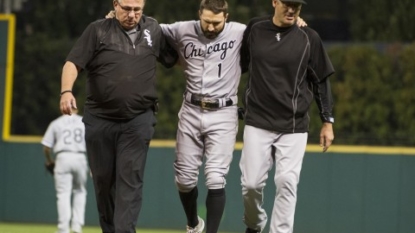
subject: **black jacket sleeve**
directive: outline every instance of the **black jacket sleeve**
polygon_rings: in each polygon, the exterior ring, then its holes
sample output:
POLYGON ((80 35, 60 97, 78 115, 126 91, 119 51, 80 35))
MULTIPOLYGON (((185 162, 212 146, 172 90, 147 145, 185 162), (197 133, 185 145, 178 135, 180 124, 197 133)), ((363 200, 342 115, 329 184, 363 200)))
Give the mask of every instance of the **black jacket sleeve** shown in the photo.
POLYGON ((313 83, 313 87, 314 97, 316 102, 319 109, 321 121, 324 122, 334 123, 334 120, 332 112, 333 107, 334 103, 332 94, 330 82, 328 78, 326 78, 323 82, 317 83, 313 83))
POLYGON ((320 117, 323 122, 335 123, 334 122, 332 111, 334 104, 329 77, 334 73, 334 69, 330 60, 326 52, 320 37, 315 31, 309 28, 305 28, 305 30, 309 36, 310 40, 311 60, 310 60, 307 72, 308 76, 308 79, 311 83, 313 87, 313 91, 315 100, 318 106, 320 113, 320 117))

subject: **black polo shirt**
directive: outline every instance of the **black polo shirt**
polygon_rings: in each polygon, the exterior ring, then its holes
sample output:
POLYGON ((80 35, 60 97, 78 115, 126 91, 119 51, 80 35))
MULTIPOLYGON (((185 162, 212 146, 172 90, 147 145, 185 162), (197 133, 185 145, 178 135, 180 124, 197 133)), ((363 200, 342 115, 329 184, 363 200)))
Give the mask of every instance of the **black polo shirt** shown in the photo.
POLYGON ((74 46, 67 57, 67 61, 72 62, 79 67, 88 71, 85 110, 95 116, 108 119, 119 120, 130 119, 152 107, 157 98, 155 87, 156 73, 156 61, 159 56, 166 47, 163 35, 160 27, 156 20, 149 17, 143 16, 139 23, 137 39, 133 42, 116 19, 105 19, 96 21, 90 24, 83 33, 74 46))

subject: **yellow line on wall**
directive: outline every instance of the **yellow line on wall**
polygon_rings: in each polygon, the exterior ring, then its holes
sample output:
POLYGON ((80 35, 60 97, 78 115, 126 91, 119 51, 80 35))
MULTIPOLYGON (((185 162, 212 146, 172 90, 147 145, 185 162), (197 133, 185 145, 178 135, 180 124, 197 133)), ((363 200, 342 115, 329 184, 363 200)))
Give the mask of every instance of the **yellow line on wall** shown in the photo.
POLYGON ((6 66, 5 93, 4 104, 3 127, 3 133, 2 131, 3 140, 7 141, 10 136, 11 114, 12 102, 13 80, 14 59, 15 29, 15 16, 11 14, 3 15, 0 14, 0 20, 4 20, 8 21, 7 50, 6 66))
MULTIPOLYGON (((392 147, 382 146, 348 145, 332 145, 326 153, 342 153, 373 154, 396 155, 415 155, 415 147, 392 147)), ((40 143, 42 137, 40 136, 11 135, 7 141, 7 142, 22 143, 40 143)), ((160 140, 156 139, 152 140, 150 146, 158 148, 175 148, 176 140, 160 140)), ((314 144, 307 145, 306 152, 322 152, 322 148, 318 145, 314 144)), ((235 146, 235 150, 241 150, 243 146, 243 142, 237 142, 235 146)))

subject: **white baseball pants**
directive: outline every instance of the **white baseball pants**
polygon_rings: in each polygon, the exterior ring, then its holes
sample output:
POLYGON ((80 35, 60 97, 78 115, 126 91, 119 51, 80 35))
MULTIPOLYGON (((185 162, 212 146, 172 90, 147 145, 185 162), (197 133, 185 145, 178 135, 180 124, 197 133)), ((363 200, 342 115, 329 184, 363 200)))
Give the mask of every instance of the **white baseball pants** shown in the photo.
POLYGON ((86 190, 86 186, 88 170, 86 155, 81 153, 70 153, 65 152, 57 154, 56 165, 54 171, 55 186, 57 194, 58 225, 58 233, 70 233, 70 224, 73 231, 82 232, 82 227, 84 224, 84 220, 86 200, 87 191, 86 190))
POLYGON ((284 134, 253 127, 246 124, 244 131, 244 144, 240 161, 242 192, 245 211, 244 214, 244 221, 247 227, 261 232, 264 229, 267 222, 267 215, 263 207, 263 192, 269 172, 275 163, 275 175, 274 180, 276 187, 276 193, 272 213, 270 228, 271 233, 293 233, 294 216, 297 198, 297 187, 308 137, 308 133, 300 133, 284 134))
POLYGON ((203 158, 205 158, 205 165, 204 172, 208 189, 220 189, 225 187, 226 183, 225 177, 228 173, 230 165, 232 160, 238 126, 237 110, 235 106, 226 107, 215 110, 203 110, 199 107, 184 102, 179 113, 179 120, 176 143, 176 159, 174 163, 175 173, 175 182, 180 192, 188 192, 194 188, 198 182, 199 169, 203 162, 203 158))

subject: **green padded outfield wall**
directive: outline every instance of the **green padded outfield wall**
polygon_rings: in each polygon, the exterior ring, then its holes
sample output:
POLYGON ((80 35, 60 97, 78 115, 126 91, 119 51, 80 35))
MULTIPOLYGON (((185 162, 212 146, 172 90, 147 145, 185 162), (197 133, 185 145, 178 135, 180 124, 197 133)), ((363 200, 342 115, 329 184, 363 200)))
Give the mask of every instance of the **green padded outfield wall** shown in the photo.
MULTIPOLYGON (((415 156, 404 154, 332 153, 306 152, 299 188, 295 229, 294 233, 415 233, 415 156)), ((54 223, 57 219, 53 178, 44 171, 42 149, 39 143, 7 143, 2 145, 7 149, 0 157, 1 171, 1 201, 0 208, 2 212, 0 221, 54 223)), ((138 227, 145 228, 185 229, 185 218, 173 180, 174 148, 152 147, 149 152, 145 178, 143 207, 138 223, 138 227)), ((228 178, 226 208, 220 231, 243 232, 244 228, 241 220, 243 211, 241 198, 238 162, 240 157, 240 150, 236 150, 228 178)), ((86 219, 86 225, 98 225, 92 181, 89 180, 86 219)), ((269 212, 271 210, 274 188, 271 177, 266 188, 265 207, 269 212)), ((205 217, 204 201, 206 194, 203 177, 201 175, 199 185, 200 191, 199 204, 200 215, 205 217)))

